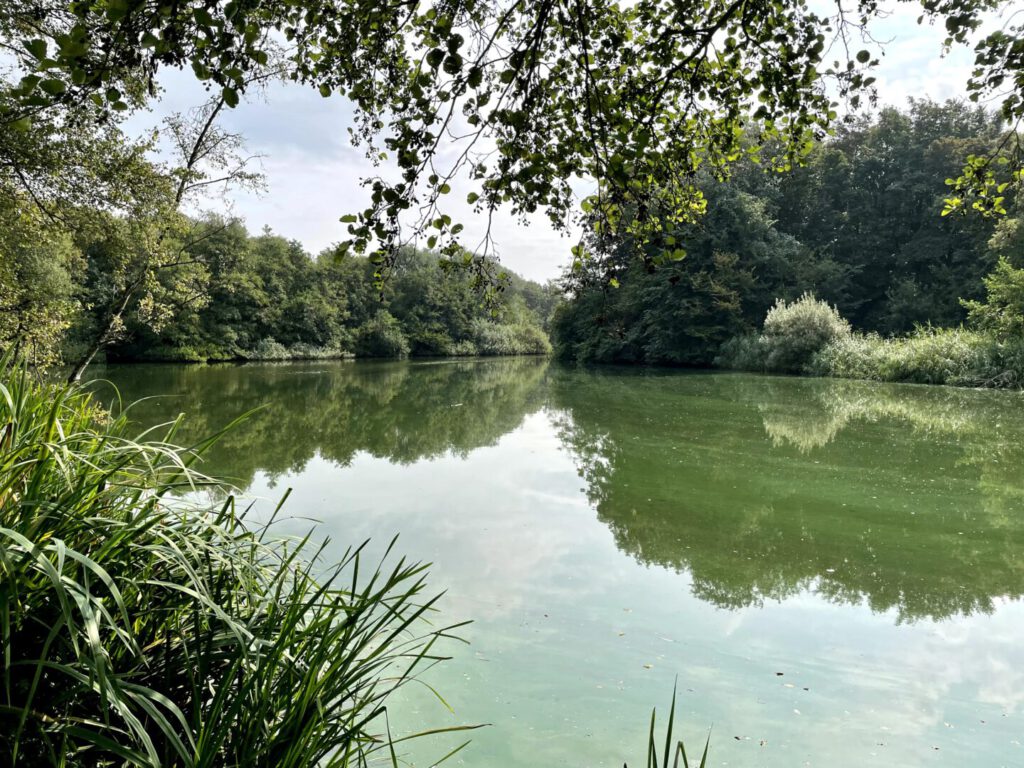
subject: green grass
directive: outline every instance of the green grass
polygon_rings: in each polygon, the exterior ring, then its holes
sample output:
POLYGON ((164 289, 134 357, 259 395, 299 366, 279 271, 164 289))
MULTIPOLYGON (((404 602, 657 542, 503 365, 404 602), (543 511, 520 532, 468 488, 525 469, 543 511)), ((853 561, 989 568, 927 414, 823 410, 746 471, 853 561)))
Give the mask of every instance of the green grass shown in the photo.
MULTIPOLYGON (((664 745, 660 758, 658 754, 658 743, 656 715, 656 710, 652 710, 648 738, 646 767, 651 768, 680 768, 691 768, 683 740, 677 740, 673 743, 673 729, 675 721, 675 710, 677 695, 677 690, 674 686, 664 741, 664 745)), ((697 768, 706 768, 710 742, 710 732, 699 763, 697 768)))
POLYGON ((906 337, 885 338, 874 334, 856 334, 827 345, 812 360, 807 369, 813 374, 882 381, 943 384, 955 386, 1017 388, 1024 386, 1024 340, 1000 341, 991 333, 961 329, 920 328, 906 337))
POLYGON ((395 757, 385 717, 391 695, 423 670, 444 658, 436 646, 457 628, 431 625, 437 597, 425 592, 426 566, 399 559, 366 567, 362 547, 351 548, 337 564, 322 562, 323 545, 273 535, 273 525, 248 525, 233 496, 215 507, 183 501, 181 492, 212 484, 192 468, 204 445, 182 448, 173 444, 177 424, 140 435, 132 434, 126 417, 110 418, 82 389, 49 387, 5 359, 0 365, 0 752, 17 765, 92 766, 350 766, 395 757))
MULTIPOLYGON (((876 334, 854 333, 835 339, 813 354, 799 372, 812 375, 879 381, 933 384, 967 387, 1024 388, 1024 339, 1000 340, 991 332, 962 329, 942 329, 923 327, 903 337, 883 337, 876 334)), ((714 363, 719 367, 760 372, 789 372, 789 368, 773 366, 762 337, 751 334, 732 339, 722 347, 714 363)))

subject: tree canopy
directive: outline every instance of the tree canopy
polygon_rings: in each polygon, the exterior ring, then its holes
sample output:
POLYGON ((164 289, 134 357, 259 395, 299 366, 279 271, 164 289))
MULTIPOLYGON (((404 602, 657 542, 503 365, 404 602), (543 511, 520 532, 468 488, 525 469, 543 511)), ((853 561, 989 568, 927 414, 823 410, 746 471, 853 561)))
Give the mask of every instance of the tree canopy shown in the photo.
MULTIPOLYGON (((486 251, 486 242, 465 252, 458 242, 460 227, 442 208, 454 174, 467 173, 477 184, 469 199, 483 215, 504 204, 521 213, 544 209, 560 227, 576 212, 573 179, 596 179, 600 186, 581 214, 597 217, 610 234, 626 228, 641 245, 662 242, 667 229, 703 211, 702 197, 689 180, 701 167, 721 171, 744 156, 763 156, 765 163, 787 168, 836 122, 839 100, 855 104, 871 90, 877 47, 870 42, 870 22, 884 10, 873 0, 818 12, 802 0, 646 0, 623 4, 609 0, 552 0, 497 3, 480 0, 436 0, 424 3, 381 3, 376 0, 230 0, 34 0, 6 6, 0 22, 3 45, 16 62, 0 103, 5 127, 32 134, 42 122, 109 124, 154 96, 162 67, 190 68, 229 108, 266 69, 330 95, 343 94, 355 104, 359 120, 353 134, 377 161, 389 156, 401 171, 399 179, 369 178, 370 206, 348 216, 351 249, 369 254, 382 269, 388 267, 410 224, 413 232, 430 231, 428 244, 454 257, 486 251)), ((971 98, 998 95, 1005 119, 1016 122, 1024 111, 1019 29, 1011 21, 978 43, 971 98)), ((978 34, 986 14, 1004 5, 998 0, 924 0, 921 17, 945 23, 949 45, 968 43, 978 34)), ((985 180, 988 166, 975 155, 968 169, 991 206, 1003 187, 985 180)))

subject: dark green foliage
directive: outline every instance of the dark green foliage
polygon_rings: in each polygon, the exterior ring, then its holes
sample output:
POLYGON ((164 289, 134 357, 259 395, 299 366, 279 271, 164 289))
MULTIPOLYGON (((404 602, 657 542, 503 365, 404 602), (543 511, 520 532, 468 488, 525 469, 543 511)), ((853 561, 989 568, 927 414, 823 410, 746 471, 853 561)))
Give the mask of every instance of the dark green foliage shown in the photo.
POLYGON ((409 351, 409 345, 398 321, 387 310, 380 310, 376 315, 360 327, 356 335, 354 350, 359 357, 379 357, 392 358, 405 357, 409 351))
POLYGON ((620 286, 616 288, 587 287, 573 300, 560 307, 554 317, 552 328, 558 354, 565 359, 587 362, 692 365, 710 365, 718 346, 744 328, 740 301, 741 291, 749 282, 749 275, 738 268, 736 256, 727 253, 695 254, 684 262, 651 270, 640 264, 628 264, 620 278, 620 286))
MULTIPOLYGON (((955 176, 967 152, 984 152, 996 145, 1000 135, 999 121, 984 110, 957 102, 911 101, 906 110, 888 109, 840 130, 837 136, 814 150, 807 165, 790 174, 768 179, 758 171, 742 173, 735 182, 764 200, 775 229, 797 240, 815 263, 825 267, 823 274, 802 276, 789 291, 776 289, 775 297, 792 298, 808 289, 836 306, 855 328, 890 333, 910 331, 915 324, 956 325, 965 318, 958 299, 975 298, 982 293, 982 278, 996 262, 986 245, 993 233, 993 223, 975 216, 941 216, 948 177, 955 176)), ((779 277, 764 273, 762 280, 778 283, 779 277)))
MULTIPOLYGON (((565 357, 578 360, 708 365, 724 341, 750 332, 758 334, 766 314, 777 300, 792 301, 809 291, 835 307, 857 330, 905 334, 918 325, 957 326, 967 317, 961 299, 978 301, 985 292, 984 279, 1002 253, 1020 253, 1020 215, 1015 207, 999 225, 980 217, 942 215, 947 177, 955 176, 964 153, 994 147, 1000 137, 999 120, 983 110, 957 102, 912 101, 906 110, 888 109, 840 129, 834 137, 812 147, 807 164, 784 174, 768 173, 754 164, 741 164, 725 183, 708 176, 700 182, 709 206, 699 225, 681 226, 665 234, 665 246, 646 250, 648 264, 628 264, 629 241, 588 236, 593 257, 575 266, 563 280, 572 301, 558 313, 553 327, 556 349, 565 357)), ((733 342, 725 357, 744 368, 796 371, 809 364, 811 353, 786 361, 780 348, 770 364, 759 356, 770 351, 749 340, 733 342)))

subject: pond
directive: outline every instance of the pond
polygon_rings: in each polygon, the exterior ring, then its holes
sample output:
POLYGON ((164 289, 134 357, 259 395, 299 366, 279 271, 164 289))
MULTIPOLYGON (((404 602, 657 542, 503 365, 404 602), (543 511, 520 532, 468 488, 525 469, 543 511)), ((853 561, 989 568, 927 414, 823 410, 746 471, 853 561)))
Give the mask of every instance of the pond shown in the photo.
MULTIPOLYGON (((838 381, 631 369, 582 371, 522 358, 490 361, 332 362, 203 367, 143 365, 99 369, 130 400, 152 397, 134 407, 135 419, 152 424, 188 414, 183 436, 211 434, 244 412, 260 408, 213 447, 202 469, 232 480, 268 511, 290 487, 288 530, 316 529, 337 553, 371 536, 380 551, 396 533, 399 552, 432 563, 430 584, 441 591, 444 621, 474 620, 449 649, 454 658, 425 677, 453 708, 451 713, 424 687, 410 688, 390 714, 395 730, 489 722, 450 763, 515 768, 643 765, 651 707, 665 717, 678 678, 677 729, 698 754, 711 727, 710 766, 1021 766, 1024 758, 1024 398, 1016 394, 838 381)), ((416 743, 405 758, 425 767, 461 741, 441 737, 416 743)))

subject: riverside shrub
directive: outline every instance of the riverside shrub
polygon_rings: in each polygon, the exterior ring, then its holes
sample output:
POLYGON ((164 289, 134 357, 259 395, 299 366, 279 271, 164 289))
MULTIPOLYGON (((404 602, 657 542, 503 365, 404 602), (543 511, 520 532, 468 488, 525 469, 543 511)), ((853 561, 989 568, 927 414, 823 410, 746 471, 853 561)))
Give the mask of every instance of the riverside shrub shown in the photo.
POLYGON ((496 356, 551 354, 551 345, 544 331, 534 326, 520 323, 496 323, 478 319, 473 325, 473 343, 479 355, 496 356))
POLYGON ((398 320, 385 310, 379 310, 370 320, 358 329, 355 340, 355 354, 360 357, 399 358, 407 356, 410 350, 410 344, 404 333, 398 320))
POLYGON ((1007 259, 1001 258, 992 273, 984 279, 987 296, 985 302, 971 301, 961 301, 962 305, 968 310, 968 319, 971 325, 979 329, 993 333, 1002 340, 1019 340, 1024 338, 1024 270, 1013 267, 1007 259))
POLYGON ((809 372, 821 375, 871 380, 976 387, 1024 387, 1024 339, 1000 340, 993 333, 961 329, 938 329, 922 326, 906 337, 885 338, 875 334, 855 334, 833 341, 817 354, 808 367, 809 372))
POLYGON ((836 308, 815 298, 812 294, 806 293, 791 304, 782 299, 778 299, 765 318, 762 334, 759 341, 764 350, 766 370, 782 372, 802 372, 811 363, 813 356, 829 344, 850 337, 851 331, 849 323, 840 316, 836 308))

